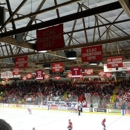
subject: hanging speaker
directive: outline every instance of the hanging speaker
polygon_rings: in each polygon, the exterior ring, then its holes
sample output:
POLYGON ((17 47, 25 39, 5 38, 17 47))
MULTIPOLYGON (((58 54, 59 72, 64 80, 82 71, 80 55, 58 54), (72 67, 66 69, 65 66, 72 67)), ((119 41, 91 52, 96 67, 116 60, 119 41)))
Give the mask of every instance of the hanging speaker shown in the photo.
POLYGON ((0 25, 1 27, 4 23, 6 18, 6 14, 5 16, 6 12, 4 7, 0 7, 0 25))

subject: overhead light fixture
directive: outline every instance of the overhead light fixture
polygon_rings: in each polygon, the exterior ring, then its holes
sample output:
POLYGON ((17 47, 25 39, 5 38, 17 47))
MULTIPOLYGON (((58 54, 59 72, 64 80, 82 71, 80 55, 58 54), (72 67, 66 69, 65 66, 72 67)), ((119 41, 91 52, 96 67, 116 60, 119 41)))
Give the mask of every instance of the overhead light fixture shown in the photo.
POLYGON ((38 51, 38 53, 46 53, 48 51, 46 50, 41 50, 43 51, 38 51))
POLYGON ((74 50, 70 51, 69 51, 66 53, 67 59, 73 60, 77 59, 77 55, 76 51, 72 51, 74 50))
POLYGON ((98 62, 89 62, 89 65, 93 65, 93 66, 98 64, 96 63, 98 62))
POLYGON ((50 64, 45 64, 43 65, 44 69, 51 69, 50 64))
POLYGON ((103 66, 103 63, 101 62, 100 61, 99 66, 103 66))

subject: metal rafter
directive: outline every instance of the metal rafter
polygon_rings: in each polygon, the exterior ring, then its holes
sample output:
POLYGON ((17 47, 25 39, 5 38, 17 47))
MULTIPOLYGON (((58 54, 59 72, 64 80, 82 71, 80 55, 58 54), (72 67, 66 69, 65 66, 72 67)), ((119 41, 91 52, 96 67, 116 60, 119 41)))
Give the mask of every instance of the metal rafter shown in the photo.
MULTIPOLYGON (((12 12, 10 4, 10 1, 8 0, 6 0, 7 6, 9 11, 10 17, 12 16, 12 12)), ((13 29, 17 29, 16 28, 13 18, 11 19, 13 20, 9 20, 13 23, 12 24, 13 29)))
POLYGON ((23 0, 21 3, 11 15, 2 26, 0 29, 1 30, 11 21, 14 16, 21 8, 27 1, 28 0, 23 0))
POLYGON ((70 4, 75 3, 81 0, 73 0, 75 1, 72 0, 70 1, 59 4, 56 6, 50 7, 43 10, 40 10, 40 11, 29 14, 19 17, 13 20, 16 20, 14 21, 22 20, 26 18, 27 18, 40 14, 50 11, 54 10, 61 7, 66 6, 70 4))
MULTIPOLYGON (((72 41, 73 33, 74 29, 75 31, 76 22, 77 24, 77 19, 75 20, 74 21, 72 28, 72 33, 70 34, 70 38, 68 44, 69 47, 72 41)), ((77 14, 80 10, 80 5, 78 4, 77 14)))
MULTIPOLYGON (((37 15, 33 16, 32 16, 30 21, 28 22, 27 26, 33 25, 32 24, 35 19, 37 15)), ((42 1, 39 6, 35 12, 38 12, 42 7, 46 1, 47 0, 42 0, 42 1)), ((28 34, 28 32, 26 32, 24 36, 24 40, 25 40, 28 34)))
POLYGON ((122 6, 128 16, 129 18, 130 16, 130 6, 129 8, 130 4, 130 0, 118 0, 122 6))
MULTIPOLYGON (((84 43, 76 45, 66 46, 63 48, 58 49, 59 50, 65 50, 75 48, 80 48, 94 45, 101 45, 109 43, 112 43, 120 41, 125 41, 130 40, 130 36, 125 36, 127 37, 112 38, 108 40, 103 40, 94 42, 84 43)), ((55 52, 56 50, 56 49, 54 50, 55 52)))
POLYGON ((84 11, 77 13, 76 13, 69 15, 58 18, 43 22, 44 23, 35 24, 37 25, 32 25, 27 27, 23 27, 12 31, 9 31, 5 33, 1 33, 0 36, 0 37, 4 37, 11 36, 16 34, 23 33, 25 32, 34 30, 47 27, 52 26, 58 24, 65 23, 63 22, 68 22, 73 20, 78 19, 89 16, 93 16, 92 15, 101 13, 114 10, 119 9, 121 8, 121 4, 120 6, 119 2, 116 2, 106 5, 90 9, 91 10, 84 11))

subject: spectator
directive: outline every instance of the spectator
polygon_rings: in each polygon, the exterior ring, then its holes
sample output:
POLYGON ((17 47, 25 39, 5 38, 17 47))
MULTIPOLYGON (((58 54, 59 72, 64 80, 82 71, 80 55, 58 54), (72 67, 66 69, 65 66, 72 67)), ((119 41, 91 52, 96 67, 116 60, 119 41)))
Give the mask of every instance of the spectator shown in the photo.
POLYGON ((12 127, 5 121, 1 119, 0 120, 0 130, 12 130, 12 127))

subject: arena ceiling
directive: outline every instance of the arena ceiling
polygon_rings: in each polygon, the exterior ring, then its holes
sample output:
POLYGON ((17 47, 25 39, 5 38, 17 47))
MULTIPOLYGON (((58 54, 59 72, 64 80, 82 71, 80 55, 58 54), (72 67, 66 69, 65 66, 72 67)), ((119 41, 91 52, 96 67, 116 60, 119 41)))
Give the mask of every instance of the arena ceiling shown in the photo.
MULTIPOLYGON (((0 0, 0 6, 5 7, 6 11, 6 19, 4 24, 0 28, 0 52, 1 66, 9 69, 14 65, 12 59, 17 56, 28 55, 29 59, 29 66, 32 68, 42 68, 44 63, 49 63, 63 61, 65 66, 75 66, 79 65, 87 67, 90 64, 86 63, 84 65, 81 61, 81 48, 84 47, 96 45, 103 45, 103 63, 105 63, 106 57, 122 55, 124 60, 129 60, 130 56, 130 21, 129 16, 130 18, 130 13, 127 5, 126 5, 124 0, 0 0), (46 53, 38 53, 34 48, 36 41, 36 29, 46 28, 55 25, 63 23, 64 27, 64 35, 65 47, 57 50, 50 50, 46 53), (68 61, 65 54, 65 50, 71 50, 71 49, 75 50, 78 55, 77 60, 69 62, 68 61), (24 43, 18 43, 15 37, 18 34, 23 34, 24 43)), ((99 70, 99 66, 94 67, 99 70)))

